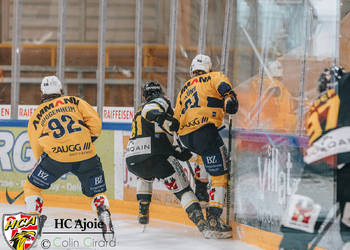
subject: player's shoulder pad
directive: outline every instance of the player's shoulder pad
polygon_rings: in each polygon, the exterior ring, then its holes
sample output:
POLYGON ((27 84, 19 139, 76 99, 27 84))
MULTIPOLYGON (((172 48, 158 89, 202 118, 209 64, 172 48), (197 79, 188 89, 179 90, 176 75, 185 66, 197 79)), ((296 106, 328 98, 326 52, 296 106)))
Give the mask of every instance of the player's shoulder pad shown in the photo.
POLYGON ((223 77, 227 77, 221 72, 217 71, 215 72, 211 72, 209 73, 211 77, 219 78, 223 77))
POLYGON ((227 76, 221 72, 212 72, 210 73, 211 78, 214 83, 217 82, 215 83, 222 81, 229 82, 229 80, 227 76))
POLYGON ((165 98, 166 97, 163 96, 156 98, 151 101, 150 103, 155 103, 159 105, 160 105, 161 108, 165 110, 163 111, 167 111, 169 106, 170 106, 170 101, 165 98))

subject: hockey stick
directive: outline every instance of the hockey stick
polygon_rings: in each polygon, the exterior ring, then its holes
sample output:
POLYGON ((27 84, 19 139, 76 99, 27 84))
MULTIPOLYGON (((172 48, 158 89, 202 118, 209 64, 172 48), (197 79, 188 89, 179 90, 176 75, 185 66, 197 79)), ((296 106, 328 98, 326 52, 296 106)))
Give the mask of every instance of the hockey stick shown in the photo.
POLYGON ((314 249, 321 240, 326 233, 327 233, 330 228, 334 223, 335 222, 337 217, 340 215, 341 211, 340 206, 338 206, 338 207, 335 214, 333 218, 330 218, 326 224, 323 226, 322 224, 319 231, 315 238, 312 240, 312 244, 308 250, 314 250, 314 249))
POLYGON ((16 197, 12 198, 9 196, 7 188, 6 189, 6 198, 9 204, 13 204, 20 196, 24 194, 24 191, 21 191, 16 197))
POLYGON ((230 212, 231 194, 231 190, 230 192, 231 186, 231 180, 230 182, 231 176, 231 159, 232 141, 232 119, 230 115, 229 118, 229 125, 228 144, 228 151, 227 155, 228 159, 227 158, 228 175, 227 190, 226 209, 226 224, 229 225, 230 219, 230 212))

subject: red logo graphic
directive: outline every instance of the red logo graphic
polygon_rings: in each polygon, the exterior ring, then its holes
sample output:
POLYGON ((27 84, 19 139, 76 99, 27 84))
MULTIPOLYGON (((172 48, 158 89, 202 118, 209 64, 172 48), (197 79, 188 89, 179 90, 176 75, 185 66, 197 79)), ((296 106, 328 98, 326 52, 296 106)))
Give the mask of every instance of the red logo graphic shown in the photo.
POLYGON ((99 196, 101 195, 97 196, 96 196, 93 201, 93 203, 96 208, 101 205, 104 205, 105 201, 105 200, 104 196, 99 196))
POLYGON ((171 177, 170 182, 166 180, 165 180, 164 184, 165 182, 166 187, 170 190, 177 190, 178 188, 177 183, 176 185, 176 181, 173 177, 172 179, 171 177))
POLYGON ((196 77, 191 83, 192 86, 194 83, 198 83, 198 79, 196 77))
POLYGON ((4 214, 2 221, 2 229, 3 235, 7 243, 11 249, 18 250, 27 250, 31 248, 35 242, 38 231, 38 225, 39 221, 37 215, 20 213, 14 214, 4 214))
POLYGON ((41 214, 43 205, 43 201, 39 198, 37 198, 36 202, 35 200, 36 204, 35 211, 41 214))
POLYGON ((215 196, 215 192, 216 192, 215 188, 212 188, 209 193, 210 200, 213 201, 215 196))
POLYGON ((55 107, 56 107, 60 105, 64 105, 64 102, 62 100, 58 100, 57 102, 56 100, 55 107))
POLYGON ((296 210, 293 214, 292 219, 294 221, 298 221, 301 219, 302 222, 308 224, 311 217, 311 214, 313 210, 312 204, 307 204, 307 206, 303 208, 300 201, 296 206, 296 210))

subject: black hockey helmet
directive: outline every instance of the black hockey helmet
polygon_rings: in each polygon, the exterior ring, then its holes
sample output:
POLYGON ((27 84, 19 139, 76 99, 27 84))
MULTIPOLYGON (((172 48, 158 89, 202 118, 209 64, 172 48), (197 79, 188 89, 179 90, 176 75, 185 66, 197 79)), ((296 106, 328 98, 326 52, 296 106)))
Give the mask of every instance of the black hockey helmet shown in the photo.
POLYGON ((159 96, 162 92, 161 86, 159 82, 155 81, 150 81, 146 82, 143 88, 143 96, 147 101, 155 98, 159 97, 159 96))
POLYGON ((345 73, 345 71, 343 67, 336 65, 334 65, 329 68, 325 68, 324 70, 321 74, 318 81, 318 88, 319 92, 323 92, 327 90, 335 87, 335 86, 343 76, 345 73))

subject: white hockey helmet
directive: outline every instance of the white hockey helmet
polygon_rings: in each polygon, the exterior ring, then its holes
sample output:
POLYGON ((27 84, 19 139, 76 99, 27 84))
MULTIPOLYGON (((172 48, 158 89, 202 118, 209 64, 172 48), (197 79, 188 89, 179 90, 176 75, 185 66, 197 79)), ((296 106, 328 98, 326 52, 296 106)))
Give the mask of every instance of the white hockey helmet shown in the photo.
POLYGON ((41 90, 42 94, 48 94, 46 95, 53 94, 61 94, 62 89, 62 85, 59 79, 55 76, 46 76, 48 77, 44 77, 41 83, 41 90))
POLYGON ((191 77, 194 77, 194 72, 200 70, 205 72, 208 73, 210 72, 212 67, 212 63, 210 57, 206 55, 200 54, 198 54, 192 61, 190 69, 190 73, 191 77))

